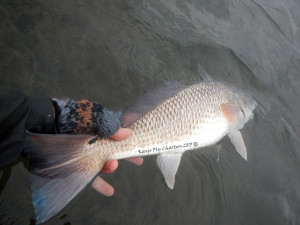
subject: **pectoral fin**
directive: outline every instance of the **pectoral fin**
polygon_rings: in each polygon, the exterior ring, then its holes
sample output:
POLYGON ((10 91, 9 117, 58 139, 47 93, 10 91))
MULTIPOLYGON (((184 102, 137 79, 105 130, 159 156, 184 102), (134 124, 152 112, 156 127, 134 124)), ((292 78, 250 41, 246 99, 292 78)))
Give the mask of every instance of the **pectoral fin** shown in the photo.
POLYGON ((229 123, 234 124, 238 124, 242 122, 241 110, 240 107, 234 104, 228 103, 226 103, 221 105, 221 110, 224 116, 229 123))
POLYGON ((231 131, 228 135, 228 136, 230 139, 232 143, 236 148, 237 152, 247 161, 247 153, 245 145, 241 134, 240 131, 236 130, 235 131, 231 131))
POLYGON ((170 189, 173 189, 175 181, 175 176, 177 172, 180 162, 182 154, 174 154, 168 153, 170 154, 159 154, 157 158, 157 163, 161 171, 164 176, 165 180, 167 184, 170 189))

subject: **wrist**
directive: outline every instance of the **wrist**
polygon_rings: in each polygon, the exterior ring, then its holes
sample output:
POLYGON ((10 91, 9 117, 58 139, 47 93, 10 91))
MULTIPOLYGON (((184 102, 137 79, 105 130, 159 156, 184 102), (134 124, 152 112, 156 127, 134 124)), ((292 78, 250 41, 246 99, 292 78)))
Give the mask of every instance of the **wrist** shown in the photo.
POLYGON ((42 97, 28 96, 27 98, 27 102, 29 106, 29 114, 26 121, 26 129, 30 130, 31 132, 44 133, 55 133, 55 124, 54 122, 55 116, 53 104, 51 104, 51 100, 50 99, 46 97, 42 97))

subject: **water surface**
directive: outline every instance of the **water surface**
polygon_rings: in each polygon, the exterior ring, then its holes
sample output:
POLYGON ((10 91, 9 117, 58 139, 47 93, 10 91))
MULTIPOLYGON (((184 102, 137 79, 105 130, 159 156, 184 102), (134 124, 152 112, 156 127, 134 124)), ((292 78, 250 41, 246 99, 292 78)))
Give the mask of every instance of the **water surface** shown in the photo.
MULTIPOLYGON (((56 216, 44 224, 80 225, 85 224, 143 224, 263 225, 300 224, 300 116, 299 92, 300 82, 300 2, 296 0, 285 1, 275 0, 247 1, 199 0, 181 1, 177 0, 149 1, 90 1, 86 0, 68 1, 3 0, 0 4, 0 83, 20 90, 29 95, 40 95, 55 97, 85 98, 100 102, 110 109, 116 110, 123 109, 130 105, 136 96, 166 80, 176 80, 186 82, 201 80, 197 72, 197 63, 201 64, 215 80, 228 82, 248 91, 258 102, 254 118, 245 125, 242 132, 248 152, 248 162, 243 161, 227 137, 221 141, 220 161, 215 146, 184 154, 176 178, 175 188, 172 192, 167 187, 153 157, 146 158, 142 167, 137 167, 125 161, 120 161, 119 169, 113 174, 103 176, 117 189, 112 198, 103 197, 90 188, 86 189, 56 216)), ((28 173, 21 161, 16 165, 1 171, 0 224, 34 224, 33 209, 31 203, 28 173)))

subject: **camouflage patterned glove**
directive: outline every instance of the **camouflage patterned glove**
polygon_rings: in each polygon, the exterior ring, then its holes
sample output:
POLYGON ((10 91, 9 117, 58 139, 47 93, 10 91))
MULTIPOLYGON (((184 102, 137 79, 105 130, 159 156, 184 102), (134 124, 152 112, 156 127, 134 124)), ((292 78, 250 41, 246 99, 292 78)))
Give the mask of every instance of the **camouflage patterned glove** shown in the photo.
POLYGON ((58 128, 58 132, 61 133, 78 134, 95 133, 99 134, 100 137, 107 138, 111 136, 117 132, 120 127, 120 119, 121 112, 115 112, 106 110, 102 105, 98 103, 85 100, 75 100, 67 98, 57 99, 52 99, 54 106, 56 110, 56 123, 58 128))

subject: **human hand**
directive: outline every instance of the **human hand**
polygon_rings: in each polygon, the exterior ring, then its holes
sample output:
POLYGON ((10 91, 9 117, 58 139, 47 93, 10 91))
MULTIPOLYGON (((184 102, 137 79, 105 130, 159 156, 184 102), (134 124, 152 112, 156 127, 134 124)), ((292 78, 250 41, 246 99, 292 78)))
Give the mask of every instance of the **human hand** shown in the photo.
MULTIPOLYGON (((114 193, 114 188, 102 178, 98 175, 94 180, 92 184, 92 186, 95 190, 104 195, 109 197, 113 195, 114 193)), ((131 130, 127 128, 120 128, 117 133, 110 137, 111 138, 115 140, 123 140, 127 138, 131 135, 131 130)), ((116 160, 109 160, 105 165, 101 171, 101 172, 106 173, 112 173, 117 169, 118 165, 118 161, 116 160)), ((143 162, 143 158, 141 157, 133 157, 135 158, 131 158, 125 159, 137 165, 141 165, 143 162)))
MULTIPOLYGON (((127 138, 131 135, 131 130, 127 128, 120 128, 120 120, 121 112, 107 111, 101 104, 87 100, 75 100, 67 98, 58 99, 52 99, 55 108, 57 120, 57 129, 59 133, 81 134, 85 134, 89 133, 96 134, 103 138, 109 138, 116 140, 123 140, 127 138)), ((93 188, 100 193, 106 196, 112 196, 114 193, 114 188, 98 175, 91 184, 93 188)), ((118 168, 118 160, 109 160, 100 172, 107 173, 112 173, 118 168)), ((142 157, 127 158, 127 160, 137 165, 141 165, 144 162, 142 157)))

